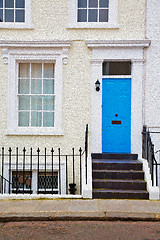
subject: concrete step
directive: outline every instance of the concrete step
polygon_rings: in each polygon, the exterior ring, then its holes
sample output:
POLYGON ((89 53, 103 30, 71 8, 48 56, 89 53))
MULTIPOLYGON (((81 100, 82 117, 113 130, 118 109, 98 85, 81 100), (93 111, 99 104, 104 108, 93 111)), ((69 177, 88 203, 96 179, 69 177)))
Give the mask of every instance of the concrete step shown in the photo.
POLYGON ((142 170, 142 163, 137 160, 115 160, 99 159, 93 159, 92 162, 92 169, 95 170, 100 170, 104 169, 105 170, 140 170, 138 171, 142 170))
POLYGON ((110 190, 103 189, 99 190, 99 189, 97 190, 93 190, 93 198, 98 199, 149 199, 149 193, 146 191, 138 190, 134 191, 136 190, 112 190, 108 189, 110 190))
POLYGON ((100 179, 96 180, 98 179, 94 180, 93 181, 93 190, 100 189, 105 189, 124 190, 146 190, 146 182, 143 180, 114 180, 110 179, 104 180, 100 179))
POLYGON ((92 159, 115 159, 119 160, 123 159, 132 160, 136 160, 138 158, 138 154, 120 154, 104 153, 92 153, 91 155, 92 159))
POLYGON ((144 174, 142 170, 143 166, 141 162, 137 160, 138 156, 137 154, 92 154, 92 176, 93 194, 93 198, 113 199, 117 198, 118 199, 149 199, 149 194, 147 191, 147 186, 144 180, 144 174))
POLYGON ((129 170, 94 170, 93 169, 92 174, 93 179, 127 179, 125 180, 130 179, 136 179, 143 180, 144 178, 144 173, 143 171, 129 170))

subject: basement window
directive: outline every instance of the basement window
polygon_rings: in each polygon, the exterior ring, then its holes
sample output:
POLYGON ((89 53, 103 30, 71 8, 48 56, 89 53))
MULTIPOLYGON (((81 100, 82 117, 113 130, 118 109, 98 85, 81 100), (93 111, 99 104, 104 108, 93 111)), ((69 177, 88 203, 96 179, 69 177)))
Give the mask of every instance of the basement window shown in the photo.
POLYGON ((31 184, 32 180, 32 172, 28 171, 22 172, 24 171, 12 171, 12 193, 23 193, 23 189, 24 189, 24 193, 29 193, 31 188, 32 182, 31 184))
POLYGON ((104 62, 103 63, 102 69, 103 75, 131 75, 131 63, 130 61, 120 62, 115 62, 111 61, 109 62, 106 61, 104 62))
POLYGON ((52 194, 52 190, 54 194, 58 194, 58 172, 45 172, 47 173, 43 172, 39 172, 38 179, 38 186, 39 192, 37 192, 42 194, 46 191, 48 194, 52 194))

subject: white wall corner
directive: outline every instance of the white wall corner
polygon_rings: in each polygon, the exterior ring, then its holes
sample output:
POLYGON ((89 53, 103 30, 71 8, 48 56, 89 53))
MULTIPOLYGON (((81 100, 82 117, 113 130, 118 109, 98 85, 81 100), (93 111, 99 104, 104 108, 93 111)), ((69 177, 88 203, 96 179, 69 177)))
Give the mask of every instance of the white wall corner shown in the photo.
POLYGON ((148 168, 148 163, 146 159, 139 159, 139 161, 143 163, 143 170, 145 174, 145 180, 147 183, 147 190, 149 193, 149 199, 152 200, 159 200, 159 188, 156 186, 152 186, 151 176, 149 166, 148 168))
POLYGON ((83 198, 92 198, 92 163, 91 158, 89 155, 87 162, 87 185, 86 182, 86 175, 85 160, 85 156, 84 156, 82 164, 82 194, 83 198))

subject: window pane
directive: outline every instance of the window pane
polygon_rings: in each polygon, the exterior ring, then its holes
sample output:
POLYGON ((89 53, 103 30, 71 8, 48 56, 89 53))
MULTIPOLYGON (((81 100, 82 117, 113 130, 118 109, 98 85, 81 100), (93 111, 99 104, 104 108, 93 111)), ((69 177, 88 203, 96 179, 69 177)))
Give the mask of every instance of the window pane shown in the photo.
POLYGON ((78 10, 78 22, 87 22, 87 10, 85 9, 82 9, 78 10))
POLYGON ((29 112, 19 112, 19 119, 18 126, 25 126, 23 127, 28 126, 29 126, 29 112))
POLYGON ((89 13, 88 22, 97 22, 97 16, 98 10, 94 9, 89 9, 89 13))
POLYGON ((129 62, 104 62, 103 65, 103 75, 131 75, 131 62, 127 61, 129 62))
POLYGON ((31 115, 31 126, 40 127, 42 126, 42 113, 40 112, 32 112, 31 115))
POLYGON ((45 187, 47 189, 52 189, 52 185, 53 187, 53 189, 57 189, 58 187, 58 173, 56 172, 45 172, 47 173, 43 172, 39 172, 38 181, 38 187, 39 189, 43 189, 44 191, 45 187))
POLYGON ((108 22, 108 10, 102 9, 100 9, 99 12, 99 22, 108 22))
POLYGON ((0 9, 0 22, 3 22, 3 10, 0 9))
POLYGON ((20 63, 19 66, 19 77, 22 78, 29 78, 30 74, 30 64, 28 63, 20 63))
POLYGON ((98 0, 89 0, 89 7, 92 8, 98 8, 98 0))
POLYGON ((30 97, 28 96, 19 96, 19 110, 29 110, 30 108, 30 97))
POLYGON ((87 8, 87 0, 78 0, 78 8, 87 8))
POLYGON ((14 8, 14 0, 5 0, 5 8, 14 8))
POLYGON ((42 97, 40 96, 32 96, 31 99, 31 110, 42 110, 42 97))
POLYGON ((99 0, 99 7, 106 8, 110 7, 109 6, 109 0, 99 0))
POLYGON ((0 0, 0 8, 3 8, 3 0, 0 0))
POLYGON ((21 94, 29 94, 29 79, 19 79, 18 89, 18 93, 21 94))
POLYGON ((43 99, 43 110, 52 110, 53 112, 54 108, 54 96, 45 96, 43 99))
POLYGON ((34 94, 41 94, 42 92, 42 80, 40 79, 41 80, 36 79, 32 79, 31 82, 31 93, 34 94))
POLYGON ((16 0, 16 8, 25 8, 25 0, 16 0))
POLYGON ((15 17, 16 15, 15 22, 25 22, 25 11, 23 10, 16 10, 16 11, 15 15, 16 13, 15 17))
POLYGON ((44 79, 43 82, 43 93, 46 94, 54 94, 54 80, 46 79, 44 79))
POLYGON ((54 78, 54 65, 51 63, 45 63, 44 66, 44 78, 54 78))
POLYGON ((5 10, 5 22, 14 22, 14 10, 5 10))
POLYGON ((31 66, 31 78, 42 78, 42 64, 40 63, 32 63, 31 66))
POLYGON ((46 127, 53 127, 54 125, 54 113, 52 112, 44 112, 43 115, 43 126, 46 127))
MULTIPOLYGON (((24 177, 24 189, 29 189, 29 191, 31 186, 32 172, 30 171, 24 171, 26 172, 20 171, 12 171, 12 188, 18 188, 19 191, 19 188, 23 188, 23 175, 24 177)), ((14 191, 16 190, 11 190, 14 191)))

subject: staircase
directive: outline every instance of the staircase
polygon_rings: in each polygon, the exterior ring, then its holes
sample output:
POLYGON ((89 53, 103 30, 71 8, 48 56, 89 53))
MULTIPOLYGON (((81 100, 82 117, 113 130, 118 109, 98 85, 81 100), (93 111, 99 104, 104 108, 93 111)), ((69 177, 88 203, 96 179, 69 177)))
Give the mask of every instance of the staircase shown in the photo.
POLYGON ((149 199, 149 194, 146 189, 146 183, 144 179, 144 173, 142 169, 142 163, 137 160, 138 156, 137 154, 92 154, 92 172, 93 198, 106 199, 149 199))

